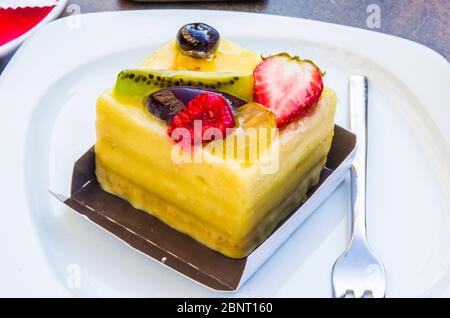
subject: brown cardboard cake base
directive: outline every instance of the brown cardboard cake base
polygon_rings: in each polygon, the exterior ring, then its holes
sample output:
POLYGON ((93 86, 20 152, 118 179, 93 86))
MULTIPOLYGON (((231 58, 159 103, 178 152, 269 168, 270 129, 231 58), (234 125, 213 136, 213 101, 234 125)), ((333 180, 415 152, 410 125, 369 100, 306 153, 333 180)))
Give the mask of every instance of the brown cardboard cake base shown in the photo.
MULTIPOLYGON (((77 161, 74 166, 71 188, 71 196, 63 202, 93 222, 122 240, 137 250, 200 283, 217 290, 236 290, 240 283, 248 259, 252 254, 242 259, 232 259, 212 250, 192 239, 188 236, 175 230, 158 219, 145 212, 135 209, 126 201, 102 190, 95 177, 95 155, 92 148, 77 161)), ((339 126, 335 126, 335 133, 326 166, 322 172, 319 184, 313 189, 308 192, 308 199, 327 180, 336 168, 341 165, 354 149, 356 144, 356 136, 339 126)), ((302 213, 299 205, 285 221, 295 213, 302 213)))

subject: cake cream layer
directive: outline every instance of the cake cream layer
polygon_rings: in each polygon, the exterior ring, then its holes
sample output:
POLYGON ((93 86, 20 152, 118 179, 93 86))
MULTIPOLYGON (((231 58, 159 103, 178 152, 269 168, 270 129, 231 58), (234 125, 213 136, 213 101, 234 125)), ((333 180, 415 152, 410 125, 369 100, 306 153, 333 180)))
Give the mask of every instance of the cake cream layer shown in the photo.
MULTIPOLYGON (((98 180, 104 190, 124 198, 134 206, 157 217, 172 227, 183 232, 207 246, 228 256, 238 258, 248 255, 305 197, 307 190, 316 184, 330 148, 333 132, 336 97, 333 91, 325 89, 319 102, 312 113, 283 129, 276 140, 272 141, 272 148, 275 144, 280 148, 273 159, 278 161, 278 169, 272 173, 264 173, 260 163, 244 166, 232 160, 210 163, 175 163, 172 159, 173 143, 167 135, 167 126, 147 112, 142 103, 129 99, 118 99, 108 90, 97 101, 97 113, 96 172, 98 180)), ((205 156, 213 156, 207 150, 203 150, 205 156)))

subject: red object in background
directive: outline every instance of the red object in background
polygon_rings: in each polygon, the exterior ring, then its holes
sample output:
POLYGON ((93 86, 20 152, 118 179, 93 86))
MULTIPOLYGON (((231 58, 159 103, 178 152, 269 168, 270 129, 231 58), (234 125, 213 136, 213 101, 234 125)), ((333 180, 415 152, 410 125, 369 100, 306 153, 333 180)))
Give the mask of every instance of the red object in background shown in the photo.
POLYGON ((17 38, 25 33, 31 29, 44 19, 51 11, 55 6, 49 6, 47 7, 32 7, 12 9, 0 9, 0 46, 9 42, 17 38))

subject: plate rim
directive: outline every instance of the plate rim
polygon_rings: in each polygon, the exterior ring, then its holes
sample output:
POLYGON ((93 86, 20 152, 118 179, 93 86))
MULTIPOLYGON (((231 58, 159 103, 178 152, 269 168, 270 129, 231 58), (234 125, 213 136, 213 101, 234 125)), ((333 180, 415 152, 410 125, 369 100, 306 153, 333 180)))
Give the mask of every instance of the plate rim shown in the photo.
MULTIPOLYGON (((283 19, 292 20, 294 23, 298 20, 310 24, 321 24, 339 28, 343 28, 359 32, 370 33, 375 34, 381 38, 391 38, 397 40, 405 41, 411 45, 411 44, 429 53, 432 52, 432 56, 436 56, 436 61, 440 63, 444 62, 448 64, 447 60, 437 52, 419 43, 409 40, 386 34, 348 26, 340 25, 319 21, 309 20, 292 17, 287 17, 268 14, 230 11, 206 10, 200 10, 190 9, 186 10, 182 9, 161 9, 159 10, 141 10, 119 11, 112 12, 90 13, 84 14, 81 16, 86 16, 88 15, 96 17, 102 15, 107 16, 112 15, 135 14, 158 14, 170 12, 175 12, 182 13, 187 11, 196 14, 207 12, 215 14, 244 15, 253 15, 262 17, 267 16, 283 19)), ((0 88, 7 86, 5 78, 8 77, 12 69, 19 67, 23 61, 23 57, 36 43, 33 38, 20 48, 18 51, 13 57, 6 67, 4 71, 0 76, 0 88)), ((42 36, 52 28, 56 27, 60 24, 64 23, 67 17, 49 23, 38 30, 36 34, 40 34, 42 36)), ((60 281, 53 272, 53 279, 56 279, 60 284, 60 281)), ((31 219, 32 217, 27 210, 26 216, 31 219)), ((0 101, 4 94, 0 89, 0 101)), ((449 143, 449 138, 444 135, 445 139, 449 143)), ((40 246, 40 253, 43 254, 42 246, 40 246)), ((0 142, 3 138, 0 135, 0 142)), ((19 150, 23 152, 24 153, 25 149, 19 150)), ((64 74, 65 74, 65 71, 60 71, 64 74)), ((23 164, 20 166, 23 168, 23 164)))

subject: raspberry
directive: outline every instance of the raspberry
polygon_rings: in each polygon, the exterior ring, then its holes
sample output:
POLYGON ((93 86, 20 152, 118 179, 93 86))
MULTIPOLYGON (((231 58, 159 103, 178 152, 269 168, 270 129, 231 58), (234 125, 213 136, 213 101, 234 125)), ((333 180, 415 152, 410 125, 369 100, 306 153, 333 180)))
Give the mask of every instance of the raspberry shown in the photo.
POLYGON ((190 143, 193 144, 205 143, 211 141, 204 138, 204 133, 207 129, 212 128, 218 129, 221 133, 221 137, 214 134, 214 138, 225 137, 227 128, 235 128, 235 121, 231 110, 226 100, 218 94, 210 92, 205 92, 198 95, 189 102, 187 106, 176 115, 174 117, 168 128, 168 134, 174 142, 178 143, 180 142, 184 143, 183 136, 179 136, 178 134, 172 138, 172 134, 176 128, 184 128, 188 130, 190 134, 190 143), (201 121, 201 130, 197 129, 194 129, 194 121, 201 121))

